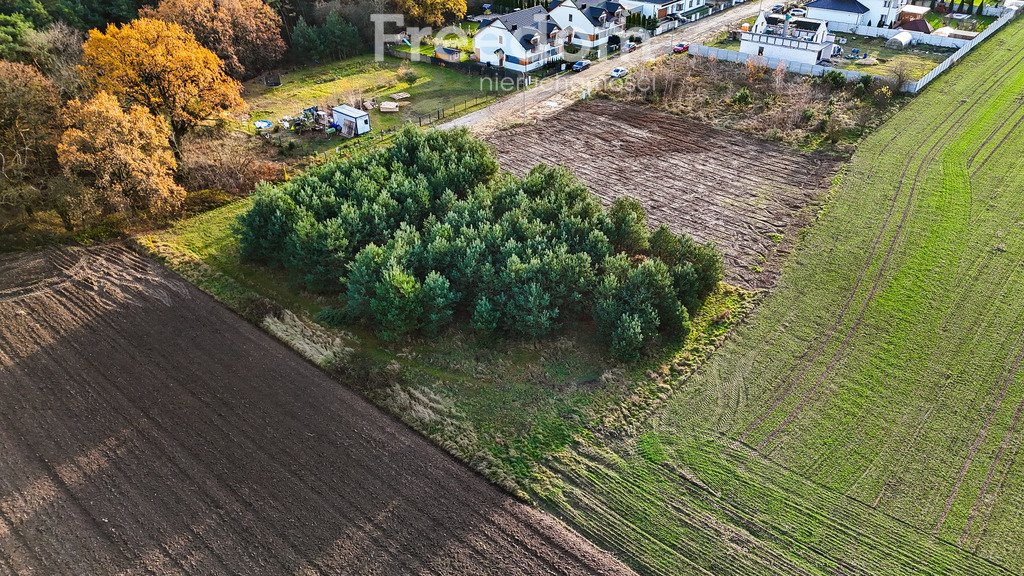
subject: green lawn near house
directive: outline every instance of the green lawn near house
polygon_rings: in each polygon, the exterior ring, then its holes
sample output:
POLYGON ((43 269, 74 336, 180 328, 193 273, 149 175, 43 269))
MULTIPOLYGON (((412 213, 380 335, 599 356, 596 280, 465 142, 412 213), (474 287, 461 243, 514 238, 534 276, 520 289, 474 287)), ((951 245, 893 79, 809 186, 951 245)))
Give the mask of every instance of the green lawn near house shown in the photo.
POLYGON ((861 53, 869 53, 869 60, 851 60, 843 58, 837 58, 832 61, 839 67, 880 76, 893 76, 903 68, 907 80, 915 80, 924 76, 952 54, 955 50, 922 45, 911 46, 904 50, 892 49, 885 46, 887 40, 883 38, 867 37, 841 33, 835 33, 835 37, 844 39, 845 43, 838 43, 847 55, 855 49, 859 49, 861 53))
POLYGON ((977 13, 978 6, 997 6, 997 3, 980 0, 974 0, 955 5, 960 8, 959 13, 968 14, 968 18, 960 20, 952 18, 952 13, 942 14, 934 10, 925 14, 925 18, 934 29, 948 26, 957 29, 980 32, 988 26, 998 18, 977 13))
MULTIPOLYGON (((427 36, 421 39, 418 51, 422 56, 433 56, 438 45, 448 48, 455 48, 463 51, 464 60, 468 59, 473 50, 473 37, 479 27, 479 23, 474 21, 465 21, 457 25, 463 32, 462 34, 454 33, 445 34, 443 38, 439 38, 440 30, 434 36, 427 36)), ((400 42, 394 48, 400 52, 409 53, 413 52, 413 46, 400 42)))
MULTIPOLYGON (((281 86, 267 87, 259 79, 246 83, 243 95, 249 111, 245 121, 248 130, 252 130, 252 120, 267 119, 277 123, 285 116, 297 116, 303 109, 316 105, 323 110, 342 103, 352 104, 361 99, 389 100, 390 95, 402 92, 410 94, 398 113, 382 113, 375 109, 369 111, 374 135, 393 130, 409 122, 417 123, 437 116, 438 111, 465 111, 485 104, 498 95, 492 82, 439 65, 386 56, 382 61, 376 61, 374 55, 362 55, 344 60, 298 68, 281 74, 281 86)), ((327 138, 320 134, 296 136, 297 144, 317 152, 353 143, 341 137, 327 138)))

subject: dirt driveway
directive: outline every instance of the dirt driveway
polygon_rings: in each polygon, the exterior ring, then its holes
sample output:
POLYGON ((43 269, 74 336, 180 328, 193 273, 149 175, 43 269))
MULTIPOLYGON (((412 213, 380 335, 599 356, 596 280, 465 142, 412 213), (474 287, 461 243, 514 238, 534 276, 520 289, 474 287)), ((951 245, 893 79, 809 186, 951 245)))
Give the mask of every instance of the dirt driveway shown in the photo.
POLYGON ((0 574, 522 574, 627 574, 629 570, 550 517, 513 500, 265 334, 160 267, 119 246, 0 257, 0 511, 0 574))
POLYGON ((702 241, 713 241, 725 255, 727 282, 748 288, 770 288, 777 279, 782 259, 806 215, 802 211, 827 189, 838 165, 836 159, 814 154, 805 154, 781 144, 758 139, 740 132, 717 128, 644 107, 599 99, 575 104, 543 122, 497 131, 485 137, 496 150, 502 167, 521 175, 540 162, 564 165, 585 182, 594 193, 607 203, 623 195, 633 196, 643 204, 653 224, 666 224, 676 232, 685 232, 702 241))
POLYGON ((438 127, 442 128, 469 127, 477 134, 486 134, 507 125, 529 122, 556 113, 579 99, 586 89, 596 90, 609 76, 612 70, 617 67, 631 68, 671 53, 673 46, 680 42, 705 42, 737 22, 758 14, 759 4, 751 1, 699 20, 662 35, 653 38, 642 44, 639 50, 599 61, 583 72, 564 74, 541 82, 536 86, 509 96, 485 108, 460 117, 438 127))

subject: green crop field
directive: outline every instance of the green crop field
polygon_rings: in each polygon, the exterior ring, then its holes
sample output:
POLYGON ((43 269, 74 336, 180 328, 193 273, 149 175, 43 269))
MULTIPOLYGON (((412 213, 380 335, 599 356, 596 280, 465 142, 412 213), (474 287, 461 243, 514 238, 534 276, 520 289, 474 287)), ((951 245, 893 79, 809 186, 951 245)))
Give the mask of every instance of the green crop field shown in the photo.
POLYGON ((579 443, 549 461, 551 480, 542 495, 544 506, 645 574, 1018 574, 1024 571, 1024 421, 1024 178, 1024 21, 1016 21, 990 39, 860 144, 818 219, 805 233, 788 263, 779 286, 695 376, 679 384, 665 406, 651 415, 649 429, 640 435, 607 433, 603 442, 579 443))

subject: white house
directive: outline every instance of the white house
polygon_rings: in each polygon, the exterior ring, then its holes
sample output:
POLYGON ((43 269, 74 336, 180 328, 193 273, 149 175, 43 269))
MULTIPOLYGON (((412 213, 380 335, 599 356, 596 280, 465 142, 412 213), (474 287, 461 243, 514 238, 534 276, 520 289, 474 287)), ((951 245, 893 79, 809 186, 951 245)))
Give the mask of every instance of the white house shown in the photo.
POLYGON ((532 71, 549 63, 561 61, 563 55, 564 33, 542 5, 499 16, 483 24, 474 37, 474 53, 479 62, 505 68, 524 73, 532 71))
POLYGON ((779 59, 791 62, 813 64, 831 57, 833 50, 835 37, 828 34, 827 24, 823 21, 805 18, 798 18, 762 12, 749 32, 741 32, 740 53, 779 59))
POLYGON ((879 27, 890 27, 896 22, 903 7, 908 4, 908 0, 814 0, 806 5, 808 18, 823 20, 827 22, 836 22, 853 25, 861 25, 879 27))
POLYGON ((583 48, 599 48, 608 44, 609 37, 618 34, 624 30, 626 11, 622 5, 616 2, 608 1, 566 0, 554 0, 550 5, 549 10, 550 18, 564 31, 566 42, 583 48))
POLYGON ((698 9, 706 5, 706 0, 619 0, 624 7, 631 13, 640 13, 646 16, 660 19, 669 18, 693 10, 698 9))

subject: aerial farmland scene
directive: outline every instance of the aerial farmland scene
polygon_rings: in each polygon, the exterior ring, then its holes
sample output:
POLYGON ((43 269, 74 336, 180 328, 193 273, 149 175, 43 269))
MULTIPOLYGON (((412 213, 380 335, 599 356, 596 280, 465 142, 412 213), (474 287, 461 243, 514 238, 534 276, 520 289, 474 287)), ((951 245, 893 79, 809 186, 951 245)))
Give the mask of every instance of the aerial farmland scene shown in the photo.
POLYGON ((234 574, 758 576, 1024 576, 1024 137, 1024 3, 1017 0, 190 0, 0 0, 0 575, 229 575, 234 574))

